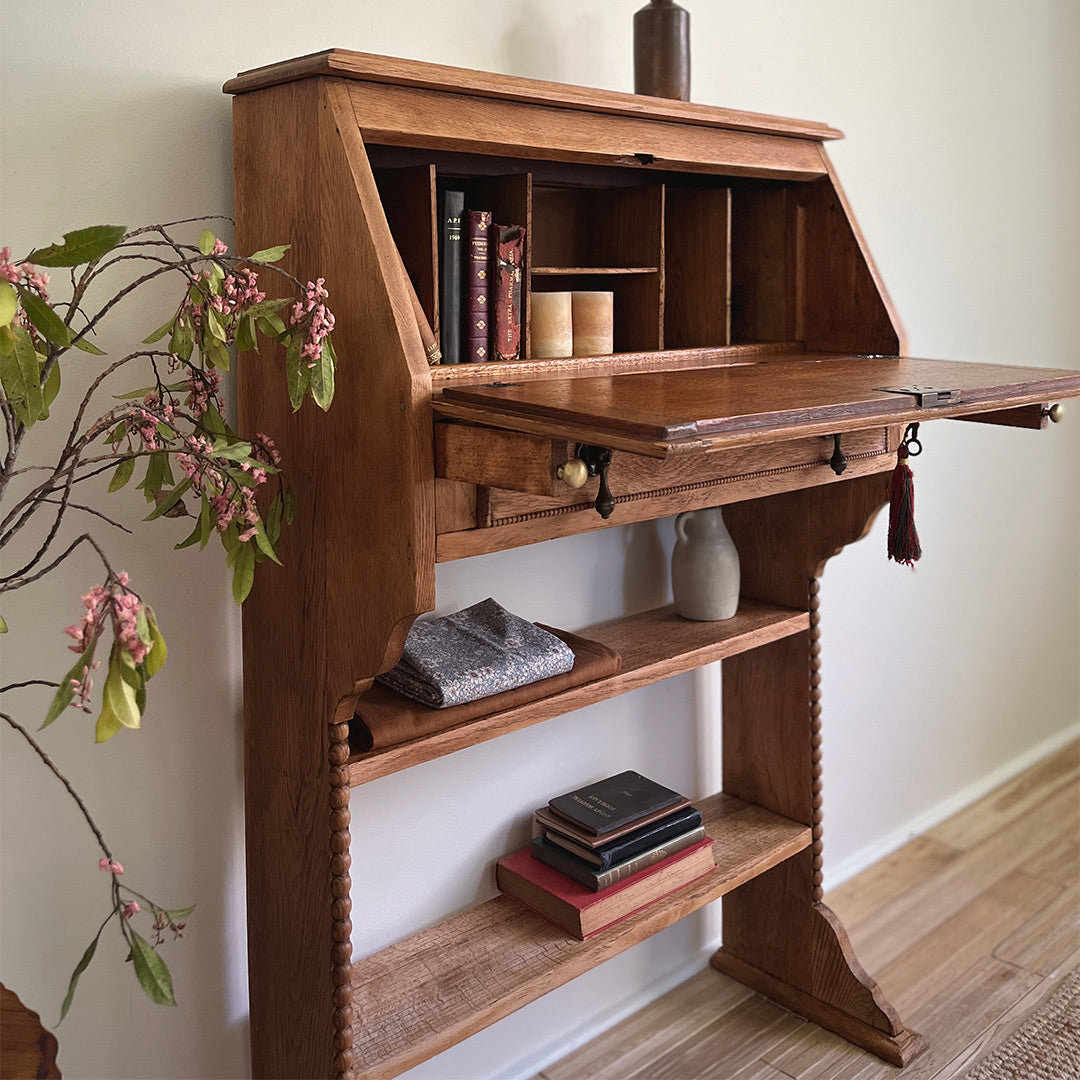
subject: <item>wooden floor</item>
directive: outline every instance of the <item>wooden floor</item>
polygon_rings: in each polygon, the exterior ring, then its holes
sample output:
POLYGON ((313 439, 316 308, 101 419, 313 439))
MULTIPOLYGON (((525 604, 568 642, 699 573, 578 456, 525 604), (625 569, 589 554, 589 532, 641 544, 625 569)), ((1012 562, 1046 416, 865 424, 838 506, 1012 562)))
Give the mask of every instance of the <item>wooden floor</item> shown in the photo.
POLYGON ((907 1025, 926 1036, 930 1048, 902 1071, 776 1006, 710 968, 540 1074, 535 1080, 804 1080, 947 1080, 961 1076, 978 1057, 999 1044, 1080 960, 1080 743, 1070 745, 830 893, 825 900, 843 920, 861 963, 872 973, 907 1025))

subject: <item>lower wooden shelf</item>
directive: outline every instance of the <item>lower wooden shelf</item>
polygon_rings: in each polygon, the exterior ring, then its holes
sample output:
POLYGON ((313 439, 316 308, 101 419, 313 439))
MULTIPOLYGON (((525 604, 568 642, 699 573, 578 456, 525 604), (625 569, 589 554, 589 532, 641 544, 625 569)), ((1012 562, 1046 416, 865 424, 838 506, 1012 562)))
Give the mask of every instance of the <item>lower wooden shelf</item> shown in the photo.
POLYGON ((399 745, 352 756, 348 765, 349 783, 354 786, 586 706, 660 680, 809 629, 809 613, 743 598, 735 617, 721 622, 696 622, 678 617, 671 605, 592 625, 577 632, 582 636, 607 644, 618 652, 622 660, 621 670, 614 675, 399 745))
POLYGON ((716 870, 583 942, 576 940, 505 896, 493 899, 354 964, 352 989, 357 1026, 354 1048, 356 1069, 368 1080, 392 1077, 445 1049, 655 933, 810 846, 811 828, 722 793, 695 803, 702 809, 708 834, 715 839, 716 870))

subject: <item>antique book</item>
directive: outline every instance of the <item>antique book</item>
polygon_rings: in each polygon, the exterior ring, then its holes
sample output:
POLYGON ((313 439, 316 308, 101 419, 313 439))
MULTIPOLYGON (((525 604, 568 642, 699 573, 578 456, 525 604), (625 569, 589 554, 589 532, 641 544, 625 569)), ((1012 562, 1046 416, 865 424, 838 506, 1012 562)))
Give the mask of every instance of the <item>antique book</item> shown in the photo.
POLYGON ((464 352, 463 358, 464 362, 485 362, 490 359, 491 335, 490 329, 491 311, 491 276, 489 235, 491 224, 491 211, 468 210, 466 214, 465 266, 466 282, 466 312, 464 352))
POLYGON ((598 871, 606 870, 632 857, 678 839, 702 824, 702 813, 694 807, 687 807, 679 811, 666 815, 647 825, 635 829, 619 838, 595 847, 584 844, 556 829, 543 829, 542 834, 547 842, 561 848, 598 871))
POLYGON ((536 837, 533 841, 533 857, 593 891, 604 891, 618 883, 631 878, 676 853, 706 838, 704 826, 698 826, 677 837, 634 855, 606 869, 599 869, 589 866, 565 850, 548 842, 544 837, 536 837))
POLYGON ((708 838, 601 892, 595 892, 533 858, 530 844, 496 862, 496 883, 502 892, 579 939, 584 939, 674 892, 714 869, 713 840, 708 838))
POLYGON ((462 358, 462 313, 463 255, 462 222, 464 211, 464 192, 447 188, 442 194, 439 240, 439 326, 442 364, 458 364, 462 358))
POLYGON ((524 250, 524 228, 520 226, 505 226, 494 224, 491 228, 491 240, 494 283, 492 326, 492 360, 514 360, 519 358, 521 350, 522 290, 524 250))
POLYGON ((558 832, 583 847, 598 848, 668 816, 689 806, 690 800, 684 797, 674 804, 601 835, 590 833, 576 826, 568 820, 554 813, 547 807, 538 808, 534 815, 538 825, 545 830, 558 832))
POLYGON ((683 798, 681 794, 663 786, 632 770, 628 770, 549 800, 549 807, 554 813, 575 823, 589 833, 603 835, 664 808, 673 806, 683 798))

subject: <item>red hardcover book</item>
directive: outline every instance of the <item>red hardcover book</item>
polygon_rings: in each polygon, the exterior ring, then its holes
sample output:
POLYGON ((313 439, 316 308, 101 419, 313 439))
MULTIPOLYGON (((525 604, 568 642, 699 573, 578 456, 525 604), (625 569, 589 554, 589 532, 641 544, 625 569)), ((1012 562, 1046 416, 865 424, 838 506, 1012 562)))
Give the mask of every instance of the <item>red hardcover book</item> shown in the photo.
POLYGON ((490 304, 491 294, 490 240, 491 212, 470 210, 467 214, 465 271, 466 275, 466 313, 464 361, 469 362, 485 362, 491 359, 490 304))
POLYGON ((706 839, 600 892, 593 891, 533 858, 531 844, 499 860, 496 865, 496 883, 502 892, 579 939, 583 940, 672 893, 714 869, 713 839, 706 839))
POLYGON ((493 225, 491 231, 491 241, 495 282, 493 308, 492 360, 514 360, 519 358, 521 346, 522 285, 524 254, 524 227, 493 225))

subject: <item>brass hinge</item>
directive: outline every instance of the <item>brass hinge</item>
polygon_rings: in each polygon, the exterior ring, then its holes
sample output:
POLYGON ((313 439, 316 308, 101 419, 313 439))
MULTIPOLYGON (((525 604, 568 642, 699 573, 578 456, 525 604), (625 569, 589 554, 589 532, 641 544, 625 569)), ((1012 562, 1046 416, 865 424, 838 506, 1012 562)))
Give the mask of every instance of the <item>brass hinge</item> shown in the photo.
POLYGON ((930 407, 948 404, 955 404, 961 402, 961 394, 958 389, 919 385, 910 385, 906 386, 892 386, 877 388, 881 392, 904 394, 915 396, 918 407, 930 407))

